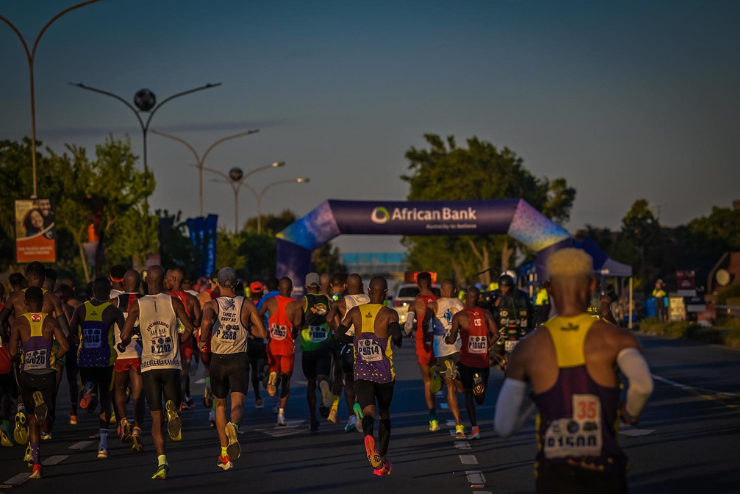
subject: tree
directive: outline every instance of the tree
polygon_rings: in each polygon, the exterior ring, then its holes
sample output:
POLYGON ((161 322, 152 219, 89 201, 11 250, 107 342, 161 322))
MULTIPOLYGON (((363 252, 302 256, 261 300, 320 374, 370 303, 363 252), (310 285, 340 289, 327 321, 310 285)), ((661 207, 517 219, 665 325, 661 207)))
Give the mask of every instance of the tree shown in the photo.
MULTIPOLYGON (((557 222, 567 221, 577 192, 562 178, 552 180, 536 177, 524 167, 524 161, 507 147, 499 149, 490 143, 474 137, 467 141, 467 148, 458 148, 454 137, 450 136, 445 141, 437 135, 425 134, 429 149, 410 148, 405 155, 408 160, 410 173, 400 177, 410 185, 408 200, 451 200, 521 198, 557 222)), ((454 275, 460 281, 477 279, 484 283, 490 282, 490 270, 496 259, 501 259, 501 268, 506 269, 516 248, 523 248, 512 239, 490 235, 449 237, 404 237, 403 243, 409 248, 409 264, 412 269, 435 269, 445 277, 454 275)))
POLYGON ((346 272, 346 268, 341 261, 341 253, 338 247, 332 246, 331 241, 315 250, 312 254, 312 268, 314 272, 320 273, 327 273, 346 272))

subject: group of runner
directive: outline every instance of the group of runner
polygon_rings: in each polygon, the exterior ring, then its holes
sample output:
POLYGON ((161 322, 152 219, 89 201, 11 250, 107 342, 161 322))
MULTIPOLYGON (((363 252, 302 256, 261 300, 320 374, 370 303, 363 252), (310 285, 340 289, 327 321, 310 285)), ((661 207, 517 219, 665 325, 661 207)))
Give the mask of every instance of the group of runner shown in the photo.
MULTIPOLYGON (((291 278, 252 283, 246 298, 234 269, 224 268, 211 276, 212 289, 195 292, 185 270, 149 267, 143 296, 139 272, 123 268, 93 282, 89 301, 75 305, 71 293, 60 289, 57 296, 44 286, 47 270, 38 262, 26 267, 27 287, 18 281, 0 314, 0 328, 10 321, 10 334, 3 333, 8 365, 0 359, 0 370, 18 379, 1 378, 3 397, 18 398, 14 435, 16 443, 29 443, 26 455, 34 478, 40 478, 39 442, 52 436, 58 385, 65 367, 70 388, 70 423, 77 423, 77 407, 100 412, 99 458, 108 458, 107 435, 114 414, 119 438, 141 453, 145 398, 151 413, 151 433, 159 461, 153 479, 165 479, 169 469, 165 452, 165 430, 172 441, 182 440, 180 412, 193 406, 189 386, 189 368, 201 360, 207 369, 204 405, 212 409, 209 419, 217 430, 221 449, 216 466, 227 471, 241 454, 238 436, 246 398, 251 381, 257 409, 263 407, 260 385, 276 400, 277 427, 285 426, 296 345, 302 349, 302 370, 307 382, 307 401, 311 432, 319 429, 319 416, 336 424, 343 390, 349 418, 344 431, 360 430, 364 437, 364 452, 376 476, 389 475, 393 468, 388 458, 391 424, 391 407, 396 377, 393 351, 415 332, 415 350, 429 413, 429 431, 440 430, 434 399, 444 383, 447 387, 447 401, 455 422, 455 437, 475 440, 481 437, 475 406, 484 403, 489 379, 489 348, 499 335, 493 316, 480 307, 480 290, 471 285, 460 302, 452 280, 442 281, 438 297, 433 293, 430 273, 417 274, 419 294, 402 329, 397 311, 386 307, 388 284, 382 276, 371 279, 366 293, 359 274, 307 275, 302 299, 296 301, 291 278), (456 396, 463 393, 471 429, 467 437, 456 396), (133 401, 133 421, 127 414, 127 402, 133 401), (78 391, 77 371, 83 385, 78 391), (13 370, 17 353, 22 357, 13 370)), ((496 407, 495 428, 503 436, 511 435, 538 408, 538 492, 558 492, 570 485, 599 485, 599 492, 624 492, 626 461, 615 436, 619 420, 635 424, 653 388, 649 371, 632 334, 586 312, 594 287, 590 258, 584 252, 566 248, 551 256, 549 290, 559 315, 543 324, 514 349, 496 407), (626 403, 620 403, 617 367, 629 381, 626 403)), ((0 442, 11 444, 6 432, 0 429, 0 442)), ((11 413, 3 399, 3 418, 11 413)))

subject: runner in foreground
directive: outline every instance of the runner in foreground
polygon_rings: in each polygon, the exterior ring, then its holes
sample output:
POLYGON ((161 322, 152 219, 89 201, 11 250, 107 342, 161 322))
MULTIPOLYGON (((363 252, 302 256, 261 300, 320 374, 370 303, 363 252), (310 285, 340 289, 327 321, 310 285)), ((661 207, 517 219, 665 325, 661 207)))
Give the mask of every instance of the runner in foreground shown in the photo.
MULTIPOLYGON (((219 297, 205 304, 201 332, 204 341, 211 337, 211 355, 210 370, 212 391, 216 401, 216 426, 221 446, 221 452, 216 466, 226 471, 234 467, 232 461, 240 457, 241 451, 237 436, 249 385, 249 364, 247 354, 248 329, 251 325, 252 333, 259 338, 265 338, 267 334, 254 304, 242 296, 237 296, 234 288, 238 282, 236 272, 228 267, 220 270, 218 274, 219 297), (226 422, 226 402, 230 394, 231 400, 230 422, 226 422)), ((205 348, 205 343, 200 344, 205 348)))
POLYGON ((398 320, 398 312, 383 306, 387 293, 387 281, 381 277, 376 277, 371 280, 369 292, 370 303, 357 306, 350 310, 337 331, 337 338, 342 341, 349 341, 347 333, 351 325, 356 327, 354 336, 355 350, 354 376, 356 396, 363 412, 362 425, 366 455, 377 476, 390 475, 392 466, 387 457, 391 428, 390 407, 393 395, 395 376, 391 339, 397 348, 401 347, 403 336, 398 320), (380 421, 378 432, 379 450, 376 446, 373 431, 376 414, 376 400, 380 421))
POLYGON ((492 316, 488 311, 478 306, 480 295, 479 289, 472 285, 467 288, 464 309, 453 316, 448 342, 454 342, 459 334, 461 338, 460 361, 458 369, 466 400, 466 407, 472 428, 471 434, 467 439, 474 440, 480 439, 480 430, 477 422, 476 403, 480 405, 484 404, 488 383, 490 370, 489 357, 490 344, 498 338, 497 328, 492 316))
POLYGON ((181 441, 181 420, 178 414, 178 405, 181 401, 180 375, 181 365, 179 340, 184 341, 191 336, 194 328, 182 303, 179 299, 164 293, 164 279, 165 273, 162 267, 156 265, 149 268, 147 279, 148 294, 132 303, 118 346, 118 351, 124 351, 131 341, 136 320, 139 320, 142 350, 141 361, 142 378, 146 400, 151 411, 152 421, 152 435, 158 457, 158 468, 152 479, 165 480, 169 469, 165 453, 165 439, 163 431, 162 397, 164 396, 167 419, 167 428, 170 438, 174 441, 181 441), (178 317, 185 327, 184 333, 178 334, 178 317))
POLYGON ((11 326, 9 357, 15 359, 20 345, 23 356, 20 368, 19 381, 24 400, 30 413, 30 445, 26 452, 25 460, 33 467, 31 479, 40 479, 42 475, 42 468, 39 457, 41 427, 54 403, 56 380, 54 365, 55 360, 63 355, 69 348, 66 337, 56 321, 41 311, 45 294, 40 287, 33 286, 26 290, 24 301, 26 309, 21 317, 17 317, 11 326), (58 348, 55 355, 53 351, 54 341, 58 348))
POLYGON ((259 313, 260 317, 264 317, 265 313, 269 311, 269 332, 270 338, 267 345, 267 350, 270 374, 269 374, 267 390, 270 396, 275 397, 280 383, 282 383, 278 413, 277 426, 286 426, 285 411, 290 393, 290 381, 294 368, 295 338, 301 325, 303 313, 300 303, 290 298, 294 286, 290 278, 284 277, 278 283, 279 294, 265 301, 259 313))
POLYGON ((567 248, 554 253, 548 261, 549 285, 558 314, 519 343, 512 353, 496 407, 495 426, 497 432, 504 437, 512 435, 525 421, 533 407, 524 401, 530 384, 535 402, 539 413, 537 436, 538 448, 536 467, 538 493, 623 493, 627 491, 626 477, 627 457, 617 444, 616 433, 619 419, 631 425, 635 425, 654 387, 650 371, 635 338, 629 331, 595 319, 587 311, 593 284, 592 258, 582 250, 567 248), (615 366, 619 368, 629 381, 625 404, 619 404, 620 392, 615 366))

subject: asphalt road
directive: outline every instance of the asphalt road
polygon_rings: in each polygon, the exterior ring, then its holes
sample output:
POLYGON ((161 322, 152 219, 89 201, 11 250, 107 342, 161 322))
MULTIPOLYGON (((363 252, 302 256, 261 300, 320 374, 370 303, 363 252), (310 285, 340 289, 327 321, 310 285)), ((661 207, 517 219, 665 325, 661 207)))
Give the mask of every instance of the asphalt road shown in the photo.
MULTIPOLYGON (((360 434, 342 432, 348 411, 340 405, 341 426, 323 421, 319 433, 309 433, 305 397, 305 384, 297 357, 293 391, 287 413, 289 427, 277 429, 271 406, 255 411, 250 393, 242 427, 248 432, 240 437, 244 453, 233 471, 223 472, 215 466, 219 450, 216 434, 207 421, 208 413, 199 402, 197 409, 183 412, 184 438, 180 443, 168 443, 169 476, 166 482, 149 480, 157 464, 150 437, 144 436, 145 453, 136 455, 112 434, 109 438, 110 459, 97 460, 97 440, 89 438, 97 430, 97 419, 91 415, 81 416, 79 426, 67 425, 66 384, 60 393, 59 418, 52 442, 42 443, 42 458, 57 464, 46 466, 42 481, 23 481, 29 470, 22 461, 24 447, 0 448, 0 483, 23 492, 89 490, 97 493, 242 491, 266 493, 343 492, 359 487, 375 493, 394 492, 467 492, 522 493, 534 491, 533 462, 535 451, 533 421, 508 441, 495 437, 492 430, 493 409, 503 376, 492 372, 490 395, 479 413, 483 436, 480 441, 454 441, 449 431, 450 412, 439 408, 445 399, 438 399, 438 415, 443 426, 441 432, 429 433, 422 388, 411 344, 397 352, 398 379, 392 408, 393 426, 389 455, 394 467, 391 477, 375 478, 365 458, 360 434), (482 487, 471 487, 471 482, 481 482, 482 487)), ((653 373, 658 377, 655 392, 638 427, 624 429, 619 439, 633 463, 628 480, 632 493, 740 493, 740 351, 689 342, 646 338, 642 339, 653 373)), ((202 392, 203 384, 194 384, 194 388, 202 392)))

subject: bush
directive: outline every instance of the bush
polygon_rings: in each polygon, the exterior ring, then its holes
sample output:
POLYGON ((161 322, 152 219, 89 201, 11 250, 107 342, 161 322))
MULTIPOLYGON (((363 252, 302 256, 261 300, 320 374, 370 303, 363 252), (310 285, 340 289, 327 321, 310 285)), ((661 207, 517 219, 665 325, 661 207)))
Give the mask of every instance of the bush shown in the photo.
POLYGON ((713 327, 704 327, 692 322, 682 321, 665 323, 656 318, 650 318, 642 321, 639 330, 642 333, 661 336, 674 339, 683 338, 710 344, 718 344, 740 349, 740 319, 732 318, 726 318, 720 319, 713 327))
POLYGON ((728 305, 728 299, 740 297, 740 283, 736 282, 731 285, 727 288, 715 296, 715 305, 728 305))

